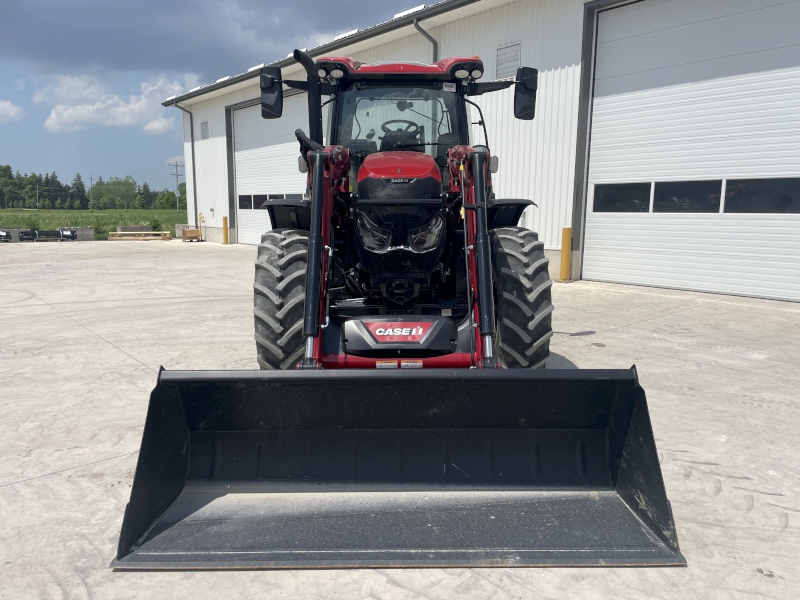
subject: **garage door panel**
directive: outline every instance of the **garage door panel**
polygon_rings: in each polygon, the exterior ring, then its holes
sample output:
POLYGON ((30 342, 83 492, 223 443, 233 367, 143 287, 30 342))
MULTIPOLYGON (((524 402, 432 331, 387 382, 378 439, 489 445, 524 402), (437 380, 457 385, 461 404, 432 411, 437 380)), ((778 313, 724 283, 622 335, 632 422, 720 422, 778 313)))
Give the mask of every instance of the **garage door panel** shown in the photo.
MULTIPOLYGON (((709 181, 800 177, 800 47, 796 32, 800 17, 800 2, 697 0, 646 0, 599 14, 589 169, 589 190, 584 242, 583 276, 588 279, 800 300, 800 214, 593 212, 593 193, 597 184, 709 181)), ((758 201, 750 190, 748 200, 770 210, 791 206, 776 194, 791 193, 792 187, 773 187, 774 194, 758 201)), ((621 189, 603 188, 603 207, 624 209, 627 196, 612 197, 621 189)), ((669 207, 690 207, 704 198, 670 200, 669 207)), ((631 206, 647 207, 640 190, 630 197, 631 206)))
POLYGON ((285 98, 284 105, 284 110, 281 118, 266 120, 261 117, 260 107, 253 107, 236 111, 237 125, 237 134, 235 140, 237 145, 260 140, 267 142, 275 138, 288 137, 294 139, 294 132, 298 127, 308 130, 307 102, 305 94, 285 98))
POLYGON ((248 107, 234 111, 234 162, 237 204, 237 238, 239 243, 258 244, 263 233, 272 229, 268 211, 240 206, 239 198, 243 196, 247 205, 252 206, 259 204, 252 200, 252 196, 281 196, 287 194, 303 194, 306 189, 306 175, 298 171, 299 146, 293 131, 298 128, 308 129, 307 102, 305 94, 285 98, 283 118, 272 120, 262 119, 259 105, 248 107))
POLYGON ((237 194, 253 194, 304 193, 306 186, 306 175, 298 171, 298 146, 297 141, 269 146, 259 147, 245 151, 240 151, 236 153, 237 194))
POLYGON ((724 86, 726 80, 763 71, 767 72, 798 68, 799 45, 792 45, 761 52, 755 55, 744 54, 739 56, 701 60, 688 63, 666 66, 644 71, 635 71, 606 77, 595 81, 594 93, 596 100, 611 96, 681 85, 694 85, 721 79, 724 86))
POLYGON ((689 24, 740 13, 745 13, 786 3, 786 0, 731 0, 716 3, 698 2, 698 0, 659 0, 651 3, 647 12, 642 12, 636 4, 632 4, 614 9, 614 19, 607 21, 598 33, 598 42, 603 43, 631 37, 631 35, 645 35, 654 32, 677 28, 689 24))
POLYGON ((237 224, 238 243, 250 244, 252 245, 259 244, 262 234, 272 229, 268 212, 264 210, 243 210, 239 212, 239 220, 237 224))
POLYGON ((796 172, 800 149, 800 69, 755 74, 752 78, 738 77, 731 81, 719 80, 614 96, 595 100, 593 114, 590 181, 605 180, 612 173, 624 173, 634 178, 683 176, 688 165, 693 172, 704 171, 719 178, 734 174, 752 175, 796 172), (623 165, 636 169, 626 172, 623 165))
POLYGON ((714 215, 713 219, 688 215, 660 215, 643 213, 634 215, 596 214, 587 223, 584 273, 594 274, 591 279, 614 282, 651 285, 794 300, 800 297, 800 215, 714 215), (771 240, 767 247, 763 243, 765 235, 771 240))
MULTIPOLYGON (((617 24, 629 33, 617 39, 609 39, 604 33, 607 22, 619 22, 626 8, 614 9, 600 14, 597 49, 596 81, 600 82, 607 78, 634 73, 651 73, 671 66, 696 64, 705 61, 741 56, 742 69, 737 73, 752 73, 754 67, 761 68, 756 58, 746 55, 797 45, 797 24, 800 17, 800 2, 768 3, 772 6, 757 7, 756 2, 748 2, 748 6, 730 6, 727 2, 717 1, 697 0, 685 5, 679 14, 675 14, 683 23, 671 25, 660 21, 658 14, 664 7, 672 11, 676 9, 674 0, 646 0, 647 8, 631 5, 626 10, 641 13, 644 18, 638 23, 617 24), (647 50, 646 52, 630 52, 632 44, 647 50), (697 6, 712 7, 698 15, 697 6), (764 21, 769 22, 768 29, 757 25, 764 21)), ((713 76, 713 70, 698 71, 687 67, 684 71, 687 75, 701 73, 703 77, 713 76)), ((735 67, 737 61, 729 61, 735 67)))

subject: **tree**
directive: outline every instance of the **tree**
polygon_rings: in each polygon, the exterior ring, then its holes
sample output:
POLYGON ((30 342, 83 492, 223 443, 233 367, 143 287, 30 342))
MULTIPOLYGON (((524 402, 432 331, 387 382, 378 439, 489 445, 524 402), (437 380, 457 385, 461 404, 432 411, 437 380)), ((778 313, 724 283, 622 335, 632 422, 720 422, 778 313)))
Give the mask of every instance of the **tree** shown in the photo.
POLYGON ((88 207, 93 210, 92 201, 95 207, 99 207, 99 203, 100 199, 104 196, 105 186, 105 182, 102 178, 101 175, 98 179, 90 189, 89 196, 89 202, 88 207))
POLYGON ((108 207, 108 203, 106 199, 98 196, 99 197, 93 197, 89 202, 89 209, 96 210, 104 210, 108 207))
POLYGON ((136 192, 137 188, 135 180, 129 175, 124 178, 111 177, 104 185, 102 196, 106 199, 109 208, 115 208, 122 209, 126 207, 133 207, 136 196, 136 192))
POLYGON ((138 190, 138 194, 141 198, 141 208, 148 209, 152 208, 156 198, 157 193, 151 190, 147 182, 145 182, 140 186, 138 190))
POLYGON ((69 196, 71 200, 71 206, 76 209, 82 209, 88 207, 88 199, 86 195, 86 189, 80 173, 77 173, 74 178, 70 186, 69 196))
POLYGON ((157 196, 152 208, 164 210, 174 209, 176 205, 176 197, 174 192, 168 189, 163 189, 157 196))

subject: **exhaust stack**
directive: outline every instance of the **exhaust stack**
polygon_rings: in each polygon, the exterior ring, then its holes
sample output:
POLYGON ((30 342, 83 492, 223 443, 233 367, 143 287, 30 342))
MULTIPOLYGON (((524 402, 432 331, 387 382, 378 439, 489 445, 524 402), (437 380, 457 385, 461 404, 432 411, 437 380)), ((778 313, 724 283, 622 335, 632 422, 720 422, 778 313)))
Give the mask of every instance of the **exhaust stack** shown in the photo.
POLYGON ((320 81, 317 65, 309 55, 301 50, 295 49, 293 53, 293 58, 305 68, 307 76, 308 92, 309 138, 319 144, 323 144, 323 134, 320 81))

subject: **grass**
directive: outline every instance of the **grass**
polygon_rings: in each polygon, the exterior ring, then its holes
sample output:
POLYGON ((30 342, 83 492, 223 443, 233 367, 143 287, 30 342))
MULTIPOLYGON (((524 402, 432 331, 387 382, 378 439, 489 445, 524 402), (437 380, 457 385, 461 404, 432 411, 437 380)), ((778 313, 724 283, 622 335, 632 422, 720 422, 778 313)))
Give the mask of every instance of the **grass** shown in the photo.
POLYGON ((178 212, 171 210, 106 210, 102 211, 82 210, 42 210, 0 209, 0 227, 42 230, 55 230, 61 227, 70 227, 89 226, 94 227, 95 240, 107 240, 109 231, 116 231, 117 226, 149 226, 155 231, 170 231, 174 236, 175 224, 186 223, 187 217, 185 210, 178 212))

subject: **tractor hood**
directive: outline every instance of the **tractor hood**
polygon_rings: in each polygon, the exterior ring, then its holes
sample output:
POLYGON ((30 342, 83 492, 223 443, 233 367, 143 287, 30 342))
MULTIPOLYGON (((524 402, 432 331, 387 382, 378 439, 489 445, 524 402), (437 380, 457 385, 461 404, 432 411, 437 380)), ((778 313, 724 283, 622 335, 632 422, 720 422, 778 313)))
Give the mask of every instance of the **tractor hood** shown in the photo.
POLYGON ((441 182, 441 174, 437 165, 430 155, 423 153, 411 151, 387 151, 370 154, 366 157, 358 173, 358 182, 370 178, 405 179, 432 178, 441 182))

